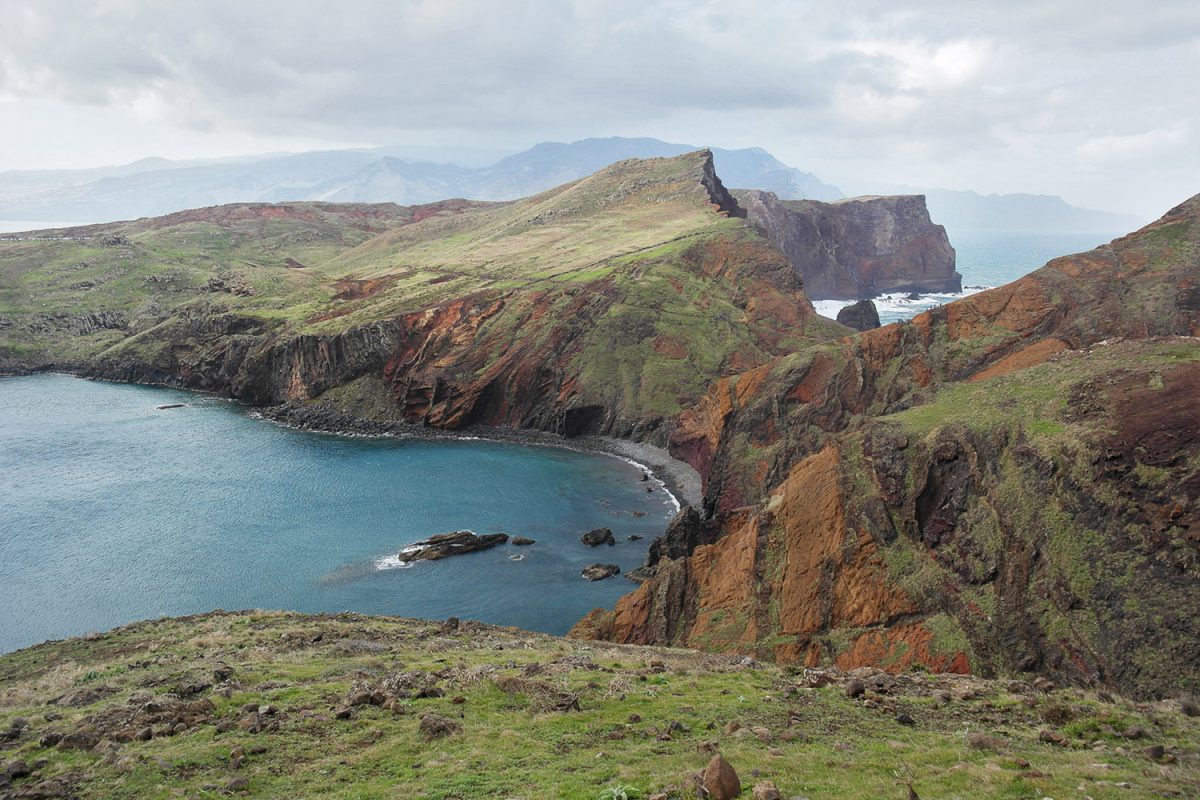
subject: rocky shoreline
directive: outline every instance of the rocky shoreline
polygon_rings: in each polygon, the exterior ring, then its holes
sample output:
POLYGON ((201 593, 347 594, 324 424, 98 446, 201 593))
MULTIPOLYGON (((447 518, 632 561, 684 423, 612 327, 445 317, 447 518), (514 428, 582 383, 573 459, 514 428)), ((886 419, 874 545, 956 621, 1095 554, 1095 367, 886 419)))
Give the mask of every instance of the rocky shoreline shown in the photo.
POLYGON ((26 377, 41 374, 62 374, 82 379, 184 390, 193 393, 218 397, 240 404, 249 412, 271 422, 290 428, 333 435, 357 437, 386 437, 428 440, 480 440, 511 443, 526 446, 555 447, 581 452, 601 453, 621 459, 645 470, 652 484, 667 492, 679 510, 689 506, 701 507, 703 499, 702 478, 692 466, 671 456, 666 449, 651 444, 603 436, 581 436, 570 438, 547 431, 479 426, 454 431, 421 426, 401 420, 375 420, 348 414, 317 404, 287 403, 271 406, 251 406, 221 394, 168 382, 121 381, 91 375, 81 366, 51 364, 44 367, 12 369, 0 369, 0 377, 26 377))
POLYGON ((570 438, 546 431, 478 426, 452 431, 421 426, 401 420, 376 420, 359 417, 318 405, 286 403, 281 405, 251 408, 254 413, 269 421, 296 429, 343 436, 382 437, 429 440, 481 440, 511 443, 527 446, 556 447, 581 452, 599 453, 619 458, 645 470, 650 478, 650 483, 667 492, 678 507, 700 506, 703 498, 702 482, 699 474, 691 465, 673 458, 666 449, 649 444, 602 436, 582 436, 570 438))

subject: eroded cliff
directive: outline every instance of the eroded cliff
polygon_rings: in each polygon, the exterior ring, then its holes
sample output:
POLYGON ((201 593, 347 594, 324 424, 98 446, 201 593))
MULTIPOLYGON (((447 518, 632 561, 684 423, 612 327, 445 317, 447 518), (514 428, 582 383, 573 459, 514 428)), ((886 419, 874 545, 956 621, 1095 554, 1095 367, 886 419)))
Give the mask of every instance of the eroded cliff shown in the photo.
POLYGON ((769 191, 741 190, 735 192, 739 202, 747 211, 749 220, 793 263, 811 298, 859 300, 890 292, 961 292, 961 277, 955 270, 955 253, 942 226, 932 223, 922 195, 851 198, 828 203, 816 201, 782 201, 769 191))
POLYGON ((671 445, 703 474, 715 541, 654 567, 654 576, 610 612, 597 612, 576 630, 578 635, 737 650, 799 663, 876 664, 994 672, 1042 670, 1152 696, 1197 687, 1198 625, 1184 613, 1200 592, 1200 546, 1192 519, 1200 485, 1200 409, 1192 390, 1200 376, 1200 325, 1197 197, 1145 229, 1087 254, 1059 259, 1021 281, 924 314, 916 319, 810 350, 723 380, 683 418, 671 445))

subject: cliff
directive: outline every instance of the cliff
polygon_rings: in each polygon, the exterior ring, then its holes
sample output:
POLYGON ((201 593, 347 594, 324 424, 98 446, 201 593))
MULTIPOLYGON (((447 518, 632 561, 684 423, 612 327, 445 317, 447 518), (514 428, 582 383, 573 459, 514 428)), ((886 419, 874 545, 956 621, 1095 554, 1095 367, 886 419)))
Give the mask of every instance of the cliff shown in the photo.
POLYGON ((749 220, 793 263, 811 299, 864 299, 888 292, 961 292, 961 277, 955 270, 955 254, 944 229, 930 220, 923 195, 860 197, 826 203, 808 200, 782 201, 768 191, 737 191, 738 202, 747 210, 749 220))
POLYGON ((934 310, 912 320, 807 351, 723 380, 681 420, 672 449, 702 472, 716 540, 654 567, 655 575, 609 613, 595 613, 577 633, 633 642, 673 643, 732 650, 804 664, 925 666, 997 674, 1033 670, 1153 696, 1200 688, 1197 623, 1177 610, 1191 607, 1200 591, 1200 545, 1192 518, 1200 488, 1196 433, 1200 411, 1191 394, 1200 376, 1200 309, 1195 288, 1199 282, 1200 198, 1194 198, 1149 227, 1092 252, 1059 259, 1020 281, 934 310))
POLYGON ((639 590, 579 626, 578 634, 639 643, 684 644, 806 664, 909 666, 994 673, 1039 671, 1150 697, 1199 688, 1196 622, 1178 612, 1196 606, 1197 566, 1196 341, 1200 328, 1200 197, 1145 228, 1094 251, 1059 259, 1020 281, 861 335, 814 314, 795 264, 752 226, 759 205, 779 210, 780 231, 799 219, 816 231, 829 276, 844 264, 882 264, 892 251, 902 266, 945 239, 912 198, 782 206, 765 195, 748 196, 749 219, 716 177, 709 152, 618 163, 590 177, 511 204, 452 201, 421 207, 298 204, 225 206, 154 219, 0 239, 0 370, 65 369, 98 377, 208 389, 263 407, 294 422, 332 428, 351 417, 452 429, 476 425, 534 428, 570 435, 608 434, 665 444, 704 479, 704 507, 673 526, 639 590))
POLYGON ((277 412, 297 422, 319 424, 345 415, 453 429, 474 425, 534 428, 572 435, 597 432, 666 442, 680 411, 704 394, 713 375, 733 374, 814 341, 833 339, 845 330, 815 315, 788 261, 740 219, 743 214, 716 174, 708 150, 673 158, 618 162, 585 179, 509 204, 451 201, 420 207, 321 204, 239 205, 185 212, 161 218, 1 239, 0 367, 10 370, 64 368, 94 377, 178 385, 213 391, 256 405, 287 406, 277 412))

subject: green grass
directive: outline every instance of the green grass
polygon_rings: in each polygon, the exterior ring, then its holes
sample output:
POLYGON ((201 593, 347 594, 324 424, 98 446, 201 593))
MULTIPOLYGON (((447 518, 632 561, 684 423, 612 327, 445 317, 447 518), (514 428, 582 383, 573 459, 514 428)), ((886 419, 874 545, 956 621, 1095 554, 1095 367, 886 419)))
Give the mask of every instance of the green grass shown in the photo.
POLYGON ((980 679, 924 677, 899 694, 875 699, 875 709, 846 698, 839 685, 817 690, 796 689, 790 671, 685 651, 599 645, 483 626, 445 632, 438 624, 355 616, 319 617, 257 612, 142 623, 96 638, 52 643, 0 657, 0 728, 17 716, 29 719, 32 729, 6 751, 5 759, 50 760, 32 780, 66 777, 79 797, 219 796, 234 779, 247 779, 249 794, 268 797, 597 798, 612 786, 692 798, 687 780, 717 749, 739 770, 748 796, 754 773, 774 781, 784 794, 824 798, 901 797, 895 773, 907 771, 922 798, 1074 796, 1079 786, 1093 799, 1149 797, 1168 789, 1200 788, 1196 751, 1200 724, 1168 709, 1105 701, 1081 692, 1057 692, 1052 702, 1076 707, 1065 748, 1038 743, 1040 705, 1031 709, 997 685, 980 679), (181 682, 206 679, 219 660, 234 667, 230 697, 206 690, 216 709, 213 720, 176 735, 122 745, 112 755, 38 747, 43 731, 70 731, 105 709, 128 707, 133 694, 163 694, 181 682), (350 720, 334 720, 332 713, 355 683, 371 684, 396 671, 439 673, 445 697, 400 702, 400 712, 368 705, 356 708, 350 720), (1104 751, 1088 749, 1113 724, 1149 727, 1178 761, 1159 765, 1109 736, 1104 751), (539 695, 502 692, 495 679, 524 673, 532 663, 541 667, 526 680, 578 695, 581 712, 549 711, 539 695), (216 731, 216 722, 240 719, 247 703, 274 705, 282 724, 277 732, 216 731), (114 686, 116 693, 88 707, 56 709, 63 719, 45 721, 45 701, 75 687, 114 686), (463 732, 427 743, 418 733, 419 715, 431 711, 457 720, 463 732), (991 732, 1004 744, 998 751, 969 749, 962 738, 967 730, 991 732), (977 698, 939 706, 930 695, 938 687, 971 687, 977 698), (731 722, 768 729, 772 742, 725 730, 731 722), (899 725, 889 707, 905 710, 918 720, 917 726, 899 725), (239 770, 232 767, 229 754, 239 746, 246 754, 239 770), (648 669, 651 659, 665 662, 665 670, 648 669))

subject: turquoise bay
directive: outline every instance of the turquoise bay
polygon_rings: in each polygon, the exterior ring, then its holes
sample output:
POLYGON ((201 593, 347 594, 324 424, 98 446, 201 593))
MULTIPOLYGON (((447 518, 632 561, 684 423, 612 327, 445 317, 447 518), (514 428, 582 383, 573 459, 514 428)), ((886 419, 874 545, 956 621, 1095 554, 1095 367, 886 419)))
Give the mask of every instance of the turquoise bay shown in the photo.
POLYGON ((91 382, 59 375, 0 378, 0 652, 147 618, 222 609, 257 608, 468 618, 561 634, 591 608, 611 604, 634 585, 621 577, 590 584, 579 576, 581 567, 597 562, 616 563, 626 572, 642 563, 649 540, 662 531, 675 506, 658 483, 649 494, 636 466, 606 455, 484 441, 349 438, 297 431, 270 424, 223 400, 174 390, 91 382), (529 548, 512 545, 401 569, 379 569, 377 561, 428 535, 465 528, 481 533, 501 531, 538 540, 529 548), (579 542, 579 534, 596 527, 613 528, 619 544, 592 549, 579 542), (157 406, 185 402, 181 408, 159 410, 157 406))

